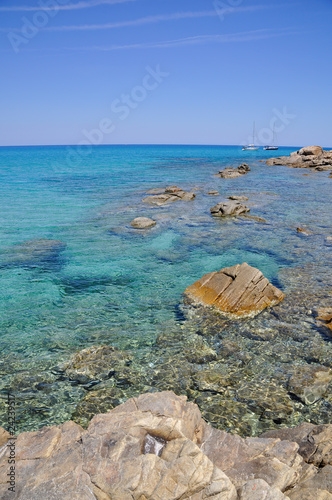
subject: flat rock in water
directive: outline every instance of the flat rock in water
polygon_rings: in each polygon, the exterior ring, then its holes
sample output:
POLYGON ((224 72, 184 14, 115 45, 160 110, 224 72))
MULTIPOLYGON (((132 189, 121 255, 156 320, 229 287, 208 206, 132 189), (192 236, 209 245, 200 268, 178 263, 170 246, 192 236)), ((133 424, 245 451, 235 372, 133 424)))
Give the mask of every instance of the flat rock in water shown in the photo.
POLYGON ((238 201, 248 201, 249 199, 248 197, 239 195, 231 195, 233 196, 229 196, 228 199, 238 201))
POLYGON ((154 220, 146 217, 138 217, 131 221, 131 226, 136 229, 144 229, 149 228, 157 224, 156 223, 154 220))
POLYGON ((170 186, 161 190, 157 189, 148 191, 158 193, 151 196, 145 197, 142 201, 149 204, 160 206, 166 205, 173 202, 180 200, 187 201, 191 201, 196 197, 195 193, 191 192, 186 192, 177 186, 170 186))
POLYGON ((210 211, 213 216, 222 217, 227 216, 238 215, 249 212, 250 210, 248 207, 242 204, 238 201, 232 200, 229 201, 221 202, 216 205, 210 209, 210 211))
POLYGON ((277 305, 285 296, 282 292, 271 284, 258 269, 250 266, 246 263, 223 269, 218 272, 213 272, 205 275, 199 280, 185 290, 184 294, 187 299, 204 306, 211 306, 231 318, 251 317, 256 315, 267 307, 277 305))
POLYGON ((216 196, 220 194, 219 192, 215 190, 212 190, 207 193, 207 194, 212 196, 216 196))

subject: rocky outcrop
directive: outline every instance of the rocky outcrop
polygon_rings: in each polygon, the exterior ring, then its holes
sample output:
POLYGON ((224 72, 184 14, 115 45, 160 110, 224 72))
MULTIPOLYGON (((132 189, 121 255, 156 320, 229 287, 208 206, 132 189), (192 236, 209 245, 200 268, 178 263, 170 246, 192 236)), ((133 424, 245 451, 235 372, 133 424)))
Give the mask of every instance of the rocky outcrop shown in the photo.
POLYGON ((164 189, 161 193, 158 189, 158 193, 144 198, 142 201, 149 204, 158 206, 162 206, 180 200, 187 201, 191 201, 196 197, 195 193, 191 192, 186 192, 180 188, 176 186, 171 186, 164 189))
POLYGON ((145 217, 138 217, 133 220, 130 223, 133 228, 138 229, 146 229, 156 225, 156 222, 153 220, 149 218, 145 217))
POLYGON ((276 158, 269 158, 265 163, 270 166, 275 165, 285 165, 296 168, 310 168, 321 171, 324 170, 332 170, 332 150, 328 151, 324 151, 320 146, 309 146, 311 147, 306 147, 299 150, 290 154, 290 156, 284 156, 276 158))
POLYGON ((211 306, 231 318, 251 317, 256 315, 267 307, 278 304, 285 297, 283 293, 269 282, 258 269, 250 266, 246 263, 228 268, 225 268, 219 271, 207 274, 186 289, 184 293, 186 299, 190 302, 197 303, 204 306, 211 306))
POLYGON ((311 463, 318 467, 322 467, 326 465, 332 465, 332 424, 318 425, 314 425, 310 423, 305 423, 293 428, 278 429, 269 431, 261 435, 261 437, 270 438, 277 438, 297 443, 299 447, 298 453, 302 456, 307 463, 311 463))
POLYGON ((245 163, 242 164, 236 168, 232 167, 227 167, 223 170, 219 171, 216 175, 218 177, 229 179, 235 178, 244 175, 250 171, 250 167, 245 163))
POLYGON ((240 215, 246 213, 250 211, 250 209, 239 201, 230 200, 230 201, 221 202, 216 205, 210 209, 211 215, 217 217, 222 217, 236 215, 240 215))
POLYGON ((0 267, 16 267, 14 266, 30 267, 48 265, 54 263, 58 258, 67 245, 62 242, 57 240, 39 239, 31 239, 19 244, 15 245, 1 254, 0 257, 0 267))
POLYGON ((212 428, 202 419, 198 407, 171 392, 145 394, 129 400, 106 414, 96 415, 86 431, 73 422, 20 434, 15 442, 16 454, 16 482, 15 491, 8 491, 7 475, 8 469, 6 443, 0 450, 0 497, 4 500, 130 500, 171 500, 182 499, 201 500, 209 498, 219 500, 272 500, 314 498, 327 498, 331 487, 331 467, 327 465, 319 471, 312 464, 308 464, 299 453, 299 444, 277 437, 243 438, 212 428), (298 492, 311 493, 312 497, 298 496, 298 492))

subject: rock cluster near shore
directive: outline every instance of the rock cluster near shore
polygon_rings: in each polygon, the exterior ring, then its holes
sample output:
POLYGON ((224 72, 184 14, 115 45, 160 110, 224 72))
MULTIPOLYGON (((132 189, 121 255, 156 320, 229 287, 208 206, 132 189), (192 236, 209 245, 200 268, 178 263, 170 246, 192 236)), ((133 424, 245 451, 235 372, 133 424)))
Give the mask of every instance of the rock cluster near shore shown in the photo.
POLYGON ((258 269, 250 266, 246 263, 223 269, 218 272, 213 272, 205 275, 199 280, 187 288, 184 293, 186 298, 204 306, 212 306, 230 318, 251 317, 256 315, 267 307, 278 304, 285 296, 282 292, 272 285, 263 275, 258 269))
POLYGON ((311 147, 306 147, 299 150, 290 154, 290 156, 285 156, 274 158, 269 158, 265 163, 270 166, 277 165, 286 165, 295 168, 311 168, 320 171, 327 171, 332 170, 332 150, 328 151, 324 151, 322 147, 318 146, 309 146, 311 147))
POLYGON ((9 435, 2 428, 0 434, 0 495, 3 500, 80 500, 167 500, 184 499, 201 500, 209 498, 217 500, 278 500, 331 499, 332 425, 316 426, 305 424, 297 428, 270 432, 259 438, 243 438, 213 428, 204 421, 197 406, 170 392, 145 394, 129 400, 108 413, 95 416, 86 431, 73 422, 20 434, 16 441, 16 492, 8 491, 7 475, 8 469, 6 448, 9 435))
POLYGON ((219 171, 216 175, 218 177, 229 179, 236 178, 246 174, 250 171, 250 167, 245 163, 242 164, 236 168, 231 167, 227 167, 223 170, 219 171))

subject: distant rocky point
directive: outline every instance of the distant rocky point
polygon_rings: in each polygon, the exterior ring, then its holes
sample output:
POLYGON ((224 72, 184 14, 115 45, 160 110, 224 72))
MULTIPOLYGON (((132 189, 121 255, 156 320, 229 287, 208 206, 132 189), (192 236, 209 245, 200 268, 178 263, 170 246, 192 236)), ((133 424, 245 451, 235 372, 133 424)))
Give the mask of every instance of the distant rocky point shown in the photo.
POLYGON ((332 150, 328 151, 324 151, 322 147, 318 146, 308 146, 310 147, 305 147, 297 151, 290 154, 290 156, 285 156, 274 158, 269 158, 265 163, 270 166, 277 165, 286 165, 290 167, 297 168, 311 168, 320 171, 327 171, 332 170, 332 150))

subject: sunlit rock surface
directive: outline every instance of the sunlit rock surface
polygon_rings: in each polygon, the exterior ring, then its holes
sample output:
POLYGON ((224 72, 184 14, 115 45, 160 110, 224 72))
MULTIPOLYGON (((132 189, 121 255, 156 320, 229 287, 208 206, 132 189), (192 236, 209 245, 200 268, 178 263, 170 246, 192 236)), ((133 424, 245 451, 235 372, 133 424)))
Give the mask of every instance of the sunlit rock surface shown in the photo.
MULTIPOLYGON (((37 431, 20 434, 16 441, 16 480, 15 491, 8 491, 7 476, 8 470, 6 442, 0 449, 0 495, 3 500, 88 500, 168 500, 183 499, 202 500, 208 498, 224 500, 274 500, 308 498, 297 493, 310 491, 312 498, 328 498, 331 491, 331 467, 329 463, 319 471, 314 465, 306 463, 299 453, 299 443, 274 437, 249 438, 245 439, 210 427, 202 418, 198 406, 170 392, 143 395, 129 400, 108 413, 95 416, 86 431, 74 422, 68 422, 60 426, 45 427, 37 431)), ((325 425, 325 430, 331 438, 331 430, 325 425)))

